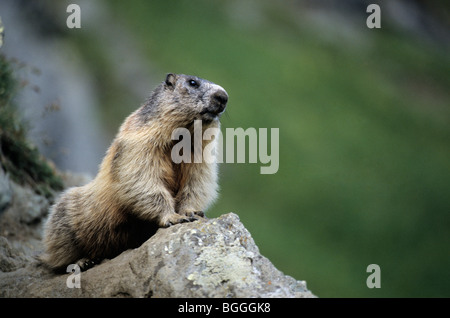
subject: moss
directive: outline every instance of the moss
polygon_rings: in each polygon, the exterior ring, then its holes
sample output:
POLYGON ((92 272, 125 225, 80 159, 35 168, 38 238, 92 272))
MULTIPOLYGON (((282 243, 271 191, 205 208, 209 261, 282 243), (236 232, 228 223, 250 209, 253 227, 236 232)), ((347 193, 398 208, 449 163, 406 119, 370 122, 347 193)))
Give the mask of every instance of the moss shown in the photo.
POLYGON ((63 189, 63 183, 61 179, 50 166, 46 160, 41 156, 38 150, 27 141, 26 136, 26 130, 23 124, 18 118, 17 111, 13 99, 18 89, 18 86, 13 74, 13 70, 10 64, 3 55, 0 55, 0 162, 3 169, 8 172, 13 180, 20 184, 29 184, 38 193, 47 197, 51 197, 54 190, 58 191, 63 189))

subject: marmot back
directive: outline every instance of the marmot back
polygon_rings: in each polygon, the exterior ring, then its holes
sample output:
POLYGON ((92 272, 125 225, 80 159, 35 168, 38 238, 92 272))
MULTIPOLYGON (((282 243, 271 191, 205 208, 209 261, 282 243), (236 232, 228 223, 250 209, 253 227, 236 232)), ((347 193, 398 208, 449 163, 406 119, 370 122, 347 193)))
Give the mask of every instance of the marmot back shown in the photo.
MULTIPOLYGON (((146 102, 125 120, 102 162, 98 173, 94 180, 85 186, 68 189, 52 207, 44 231, 45 254, 40 259, 53 269, 63 269, 70 264, 77 263, 84 269, 105 258, 111 258, 130 248, 138 247, 153 234, 158 226, 166 227, 177 223, 194 221, 204 216, 204 212, 217 196, 217 164, 208 162, 194 163, 174 163, 171 158, 171 150, 174 144, 171 133, 178 128, 188 128, 192 133, 195 120, 201 120, 203 130, 212 127, 220 128, 219 118, 226 108, 228 96, 223 88, 209 81, 193 76, 178 74, 168 74, 165 81, 157 87, 146 102)), ((212 140, 202 140, 202 148, 211 143, 217 143, 217 137, 212 140)))

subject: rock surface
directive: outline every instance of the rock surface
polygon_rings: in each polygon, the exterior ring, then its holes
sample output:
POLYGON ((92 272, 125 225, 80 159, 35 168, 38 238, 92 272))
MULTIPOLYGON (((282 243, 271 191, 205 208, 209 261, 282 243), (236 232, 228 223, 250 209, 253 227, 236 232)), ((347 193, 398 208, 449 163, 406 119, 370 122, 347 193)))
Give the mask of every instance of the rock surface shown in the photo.
POLYGON ((67 282, 71 285, 76 282, 76 274, 57 275, 50 272, 22 253, 15 254, 13 249, 5 238, 0 238, 0 252, 2 256, 0 263, 0 296, 5 297, 313 297, 305 283, 285 275, 276 269, 267 258, 261 256, 250 234, 244 227, 236 214, 228 213, 216 219, 202 220, 193 223, 176 225, 165 229, 161 229, 139 248, 125 251, 113 260, 107 260, 85 272, 79 274, 80 288, 69 288, 67 282))
POLYGON ((51 272, 34 258, 42 249, 40 238, 42 230, 42 221, 50 204, 45 198, 34 193, 30 188, 19 186, 2 174, 3 182, 11 195, 6 210, 0 214, 0 297, 316 297, 306 288, 306 283, 285 275, 274 267, 270 261, 261 255, 250 234, 234 213, 229 213, 214 219, 206 219, 159 229, 151 238, 138 248, 128 250, 111 260, 105 260, 100 264, 84 272, 79 273, 56 274, 51 272), (76 282, 80 282, 80 288, 76 288, 76 282))

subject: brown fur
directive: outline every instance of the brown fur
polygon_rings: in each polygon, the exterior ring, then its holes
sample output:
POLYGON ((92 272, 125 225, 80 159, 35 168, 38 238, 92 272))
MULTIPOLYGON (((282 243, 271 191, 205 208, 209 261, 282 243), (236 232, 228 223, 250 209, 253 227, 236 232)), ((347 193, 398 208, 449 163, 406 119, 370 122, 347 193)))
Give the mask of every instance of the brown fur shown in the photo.
MULTIPOLYGON (((191 130, 194 119, 202 119, 203 129, 211 127, 219 127, 219 115, 224 111, 227 100, 226 92, 219 86, 207 81, 192 76, 168 74, 166 81, 159 85, 147 102, 125 120, 102 162, 96 178, 85 186, 68 189, 52 208, 45 227, 44 242, 47 251, 41 258, 43 262, 52 268, 59 269, 76 262, 83 267, 87 267, 95 260, 114 257, 126 249, 139 246, 155 232, 158 226, 165 226, 197 219, 217 196, 217 166, 213 163, 185 163, 175 164, 171 158, 171 150, 174 142, 170 137, 175 128, 184 127, 191 130), (193 85, 192 79, 199 86, 193 85)), ((203 141, 204 148, 210 141, 203 141)))

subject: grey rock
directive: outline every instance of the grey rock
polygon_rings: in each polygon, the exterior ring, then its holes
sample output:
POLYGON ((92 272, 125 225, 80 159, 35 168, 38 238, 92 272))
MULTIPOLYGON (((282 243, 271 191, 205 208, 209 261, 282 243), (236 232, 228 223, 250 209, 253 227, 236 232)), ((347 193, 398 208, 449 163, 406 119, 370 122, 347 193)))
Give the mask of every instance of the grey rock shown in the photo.
POLYGON ((30 186, 17 184, 13 180, 9 180, 9 188, 11 191, 11 198, 5 210, 0 215, 0 235, 9 239, 12 245, 20 245, 25 248, 29 246, 31 241, 33 244, 41 238, 42 222, 48 212, 50 205, 50 201, 43 196, 36 193, 30 186))
POLYGON ((10 205, 12 198, 12 192, 8 175, 4 172, 2 168, 0 166, 0 214, 10 205))
MULTIPOLYGON (((0 272, 0 296, 5 297, 316 297, 307 289, 305 281, 298 281, 276 269, 268 259, 261 255, 250 234, 233 212, 214 219, 204 219, 190 223, 175 225, 168 228, 162 228, 139 248, 128 250, 113 259, 104 261, 100 264, 80 274, 67 273, 58 275, 50 272, 36 261, 29 262, 26 266, 19 268, 14 264, 15 271, 0 272), (74 283, 77 276, 79 280, 81 288, 69 288, 67 283, 74 283)), ((9 254, 13 253, 10 246, 9 254)))
POLYGON ((15 207, 14 209, 20 223, 31 225, 40 222, 44 216, 48 213, 49 206, 49 201, 44 197, 40 195, 35 193, 31 188, 24 186, 17 185, 16 183, 11 183, 13 189, 14 195, 14 203, 15 207))
POLYGON ((10 242, 4 237, 0 237, 0 272, 10 272, 22 267, 26 265, 27 260, 23 253, 20 253, 19 250, 14 249, 10 244, 10 242))

